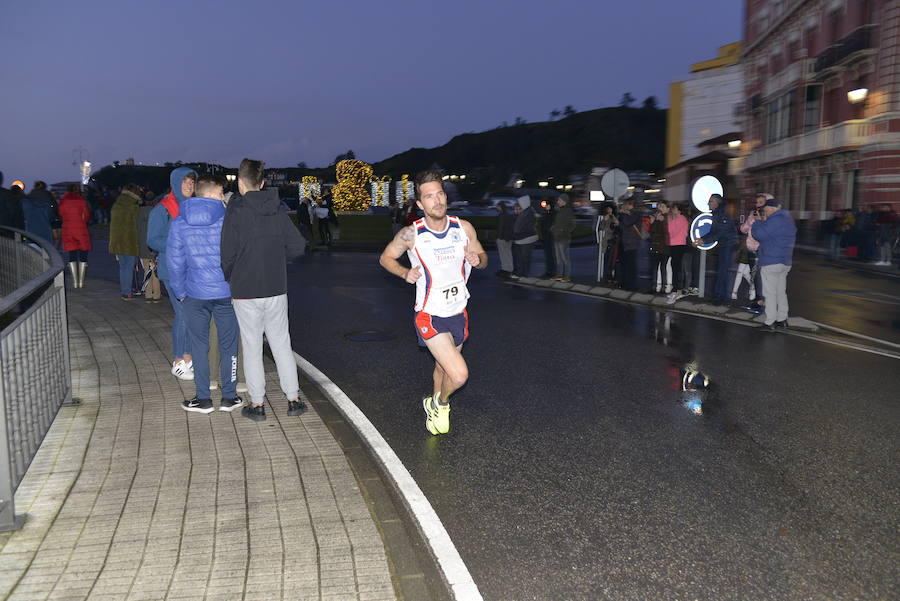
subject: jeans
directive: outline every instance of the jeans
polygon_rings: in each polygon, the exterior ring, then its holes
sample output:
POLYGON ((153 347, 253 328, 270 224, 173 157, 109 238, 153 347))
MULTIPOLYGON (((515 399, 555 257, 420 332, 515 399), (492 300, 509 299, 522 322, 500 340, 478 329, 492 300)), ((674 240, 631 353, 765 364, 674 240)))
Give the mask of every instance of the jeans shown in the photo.
POLYGON ((568 279, 571 275, 571 260, 569 251, 571 240, 566 239, 564 240, 555 240, 554 244, 556 267, 556 275, 562 276, 568 279))
MULTIPOLYGON (((180 360, 184 354, 191 354, 191 346, 183 311, 183 303, 178 302, 173 293, 167 288, 168 292, 168 296, 174 312, 174 317, 172 327, 172 358, 180 360)), ((161 283, 166 283, 162 279, 161 283)))
POLYGON ((716 270, 716 276, 713 299, 723 301, 729 298, 729 290, 731 282, 730 273, 734 257, 735 249, 735 245, 722 245, 720 242, 718 252, 718 260, 716 270))
POLYGON ((829 247, 827 257, 830 260, 837 260, 839 255, 840 250, 840 246, 841 234, 829 234, 829 247))
POLYGON ((683 268, 683 259, 687 245, 674 245, 670 247, 672 264, 671 264, 673 284, 672 290, 681 290, 687 287, 686 282, 689 278, 683 268))
POLYGON ((530 269, 532 250, 534 246, 534 243, 530 243, 526 244, 514 244, 513 248, 515 264, 514 270, 515 274, 521 277, 528 277, 530 269))
POLYGON ((280 387, 288 400, 298 399, 299 389, 297 370, 290 339, 287 300, 287 294, 272 297, 245 299, 235 299, 232 304, 240 327, 240 333, 244 354, 244 373, 252 404, 262 404, 265 400, 266 377, 263 362, 263 334, 267 340, 274 359, 279 377, 280 387))
POLYGON ((542 246, 544 254, 545 266, 544 274, 548 277, 555 275, 557 272, 555 257, 554 242, 552 236, 548 235, 542 240, 542 246))
POLYGON ((218 332, 218 344, 220 356, 220 383, 222 398, 236 398, 238 324, 230 298, 206 300, 187 297, 183 302, 184 316, 190 336, 193 359, 195 392, 198 399, 210 399, 209 337, 210 327, 210 318, 214 318, 218 332))
POLYGON ((777 321, 785 321, 788 317, 788 299, 786 293, 786 278, 792 266, 781 264, 761 266, 760 271, 762 276, 763 292, 766 300, 765 311, 765 323, 770 326, 777 321))
POLYGON ((501 264, 500 270, 508 273, 512 273, 514 268, 513 255, 513 249, 512 251, 513 242, 510 240, 497 239, 496 242, 501 264))
POLYGON ((638 249, 631 250, 625 249, 623 253, 622 265, 623 269, 623 275, 621 279, 622 286, 625 290, 629 290, 633 291, 637 290, 638 276, 638 264, 637 259, 638 249))
POLYGON ((118 261, 118 265, 120 292, 123 297, 130 295, 133 290, 134 273, 136 260, 136 256, 121 255, 117 255, 118 261))
POLYGON ((670 256, 665 254, 650 252, 651 266, 651 291, 656 290, 657 273, 660 273, 660 286, 659 291, 664 292, 668 284, 669 286, 667 271, 668 261, 670 256))

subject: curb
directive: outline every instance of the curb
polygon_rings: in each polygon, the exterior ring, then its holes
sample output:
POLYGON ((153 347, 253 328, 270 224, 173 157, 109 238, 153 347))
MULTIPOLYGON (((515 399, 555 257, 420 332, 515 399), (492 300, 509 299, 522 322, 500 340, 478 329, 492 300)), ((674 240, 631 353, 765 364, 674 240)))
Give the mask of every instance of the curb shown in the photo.
MULTIPOLYGON (((667 303, 666 298, 659 295, 630 291, 604 286, 593 286, 577 283, 564 283, 553 280, 530 277, 523 277, 517 280, 509 280, 504 282, 511 285, 558 290, 582 295, 598 297, 631 304, 647 306, 654 309, 672 311, 704 317, 712 317, 743 325, 758 324, 764 322, 764 317, 729 305, 717 305, 689 300, 685 297, 672 304, 667 303)), ((819 324, 801 317, 788 317, 788 323, 791 329, 803 332, 815 333, 820 330, 819 324)))

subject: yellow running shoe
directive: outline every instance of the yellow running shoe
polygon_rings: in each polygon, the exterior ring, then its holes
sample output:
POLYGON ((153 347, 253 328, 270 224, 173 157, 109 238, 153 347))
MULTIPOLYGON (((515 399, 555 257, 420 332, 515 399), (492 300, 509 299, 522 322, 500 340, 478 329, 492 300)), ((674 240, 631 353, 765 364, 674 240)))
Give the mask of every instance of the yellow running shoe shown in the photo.
POLYGON ((438 434, 445 434, 449 432, 450 428, 450 407, 449 403, 443 404, 432 400, 430 404, 432 408, 431 423, 438 434))
POLYGON ((425 425, 427 430, 433 435, 437 435, 438 433, 433 424, 433 416, 438 413, 433 409, 432 396, 427 396, 423 398, 423 407, 426 414, 426 420, 425 425))

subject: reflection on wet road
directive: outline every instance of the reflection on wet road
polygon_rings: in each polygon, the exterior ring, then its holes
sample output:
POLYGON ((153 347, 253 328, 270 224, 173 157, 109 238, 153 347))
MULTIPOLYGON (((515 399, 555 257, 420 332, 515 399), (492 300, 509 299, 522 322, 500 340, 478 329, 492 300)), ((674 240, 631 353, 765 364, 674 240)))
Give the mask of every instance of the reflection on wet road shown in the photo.
POLYGON ((318 366, 355 401, 392 446, 434 506, 486 599, 697 599, 890 598, 896 596, 896 475, 899 373, 896 360, 845 350, 791 336, 763 336, 751 329, 717 321, 540 290, 505 286, 486 272, 476 272, 471 283, 470 340, 464 351, 472 372, 468 386, 453 399, 452 433, 438 438, 425 433, 420 398, 429 389, 431 360, 417 349, 411 324, 413 288, 379 271, 370 255, 336 255, 311 257, 292 271, 290 297, 293 340, 297 351, 318 366), (396 335, 394 339, 361 343, 345 340, 345 334, 374 330, 396 335))

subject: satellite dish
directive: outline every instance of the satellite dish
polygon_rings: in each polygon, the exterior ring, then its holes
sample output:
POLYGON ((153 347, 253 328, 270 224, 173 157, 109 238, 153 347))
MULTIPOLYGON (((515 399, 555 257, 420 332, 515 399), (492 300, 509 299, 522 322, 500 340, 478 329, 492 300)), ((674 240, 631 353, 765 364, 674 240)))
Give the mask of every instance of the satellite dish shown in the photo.
POLYGON ((691 195, 693 204, 700 212, 709 212, 709 197, 713 194, 724 195, 724 190, 722 184, 717 178, 711 175, 704 175, 697 179, 692 188, 691 195))
POLYGON ((617 200, 625 194, 630 184, 629 178, 625 172, 620 169, 614 168, 604 173, 601 179, 601 188, 607 197, 613 200, 617 200))
MULTIPOLYGON (((713 221, 712 214, 707 211, 696 216, 692 222, 690 227, 689 234, 692 242, 696 242, 699 239, 704 237, 711 230, 713 221)), ((697 247, 701 250, 709 250, 713 248, 717 245, 717 241, 703 244, 697 247)))

